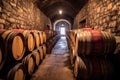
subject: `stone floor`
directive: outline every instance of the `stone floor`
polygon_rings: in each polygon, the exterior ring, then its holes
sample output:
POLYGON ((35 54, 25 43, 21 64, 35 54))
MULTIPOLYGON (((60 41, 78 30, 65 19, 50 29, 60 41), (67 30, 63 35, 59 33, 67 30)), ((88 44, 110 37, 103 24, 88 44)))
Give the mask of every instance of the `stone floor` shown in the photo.
POLYGON ((69 52, 67 44, 66 39, 65 37, 62 37, 57 43, 54 47, 51 54, 47 54, 46 58, 44 60, 40 66, 39 67, 37 71, 36 69, 36 72, 32 75, 31 80, 75 80, 73 76, 72 70, 69 59, 69 52))

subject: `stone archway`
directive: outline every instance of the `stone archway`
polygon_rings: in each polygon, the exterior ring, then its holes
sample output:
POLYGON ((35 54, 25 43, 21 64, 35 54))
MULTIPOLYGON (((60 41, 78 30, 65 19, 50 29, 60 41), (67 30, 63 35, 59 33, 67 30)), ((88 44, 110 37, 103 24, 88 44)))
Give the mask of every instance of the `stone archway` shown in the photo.
POLYGON ((55 26, 53 26, 54 28, 53 29, 59 33, 61 33, 61 29, 62 31, 65 30, 63 33, 67 33, 65 32, 71 29, 71 23, 68 21, 64 19, 60 19, 54 22, 56 23, 52 24, 55 26))
POLYGON ((64 19, 58 19, 60 20, 56 20, 53 25, 54 28, 52 29, 56 30, 56 25, 61 22, 64 22, 68 24, 69 26, 69 31, 71 28, 71 24, 68 20, 64 19))

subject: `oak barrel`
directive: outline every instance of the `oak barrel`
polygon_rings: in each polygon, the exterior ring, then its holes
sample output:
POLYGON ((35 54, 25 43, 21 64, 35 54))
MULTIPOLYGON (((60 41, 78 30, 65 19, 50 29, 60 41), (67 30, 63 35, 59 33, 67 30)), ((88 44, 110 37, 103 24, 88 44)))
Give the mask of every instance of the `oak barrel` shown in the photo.
POLYGON ((28 54, 22 61, 23 64, 26 70, 27 75, 32 75, 33 72, 35 68, 35 62, 36 64, 35 59, 33 54, 28 54))
POLYGON ((89 31, 84 31, 77 34, 76 38, 76 42, 75 46, 76 50, 78 53, 78 55, 82 54, 87 55, 91 55, 89 54, 94 55, 102 55, 109 54, 114 52, 116 46, 116 42, 114 36, 109 33, 101 31, 95 30, 91 30, 89 31))
POLYGON ((5 42, 1 36, 0 34, 0 71, 1 71, 5 63, 7 54, 6 55, 6 51, 5 48, 6 50, 5 42))
POLYGON ((40 62, 40 55, 38 51, 37 50, 33 50, 35 51, 32 51, 32 53, 35 59, 35 66, 38 67, 40 62))
POLYGON ((44 42, 43 35, 43 32, 42 31, 38 31, 40 43, 41 46, 44 42))
POLYGON ((44 31, 43 34, 43 43, 46 43, 46 35, 44 31))
POLYGON ((44 44, 42 45, 43 51, 43 58, 45 58, 46 54, 46 45, 44 44))
POLYGON ((38 48, 40 44, 40 40, 38 31, 36 30, 31 30, 31 31, 34 35, 35 44, 35 48, 38 48))
POLYGON ((113 80, 115 71, 114 68, 113 64, 107 59, 98 57, 90 57, 92 58, 88 57, 84 57, 80 56, 82 57, 77 56, 77 58, 75 62, 74 69, 74 76, 79 78, 83 80, 113 80))
POLYGON ((19 60, 21 60, 23 58, 25 50, 25 42, 23 34, 16 32, 14 32, 10 30, 6 30, 6 31, 1 34, 3 35, 1 35, 4 40, 5 40, 6 46, 7 56, 10 56, 8 58, 11 60, 16 60, 14 61, 19 60))
POLYGON ((42 46, 41 45, 38 49, 39 54, 40 52, 40 56, 41 62, 44 58, 44 54, 42 46))
POLYGON ((4 29, 0 29, 0 35, 7 30, 4 29))
POLYGON ((87 28, 83 28, 81 29, 85 31, 86 30, 90 30, 88 31, 92 30, 92 28, 86 27, 87 28))
POLYGON ((26 51, 33 51, 35 47, 35 45, 34 34, 28 30, 25 30, 21 33, 23 34, 25 39, 25 43, 26 51))
POLYGON ((16 65, 11 69, 10 70, 7 75, 7 80, 26 80, 25 77, 26 79, 26 74, 25 69, 22 63, 19 63, 16 65))
POLYGON ((11 31, 22 33, 23 34, 25 39, 25 43, 26 51, 33 51, 34 47, 35 49, 35 44, 34 33, 30 31, 32 30, 27 30, 19 29, 14 29, 11 31))
POLYGON ((68 35, 70 39, 73 44, 73 46, 75 46, 76 40, 76 38, 77 34, 83 31, 82 29, 76 29, 78 30, 74 29, 76 30, 70 30, 68 33, 68 35))
POLYGON ((77 54, 75 51, 75 50, 74 46, 71 46, 70 55, 70 61, 73 67, 75 62, 77 54))

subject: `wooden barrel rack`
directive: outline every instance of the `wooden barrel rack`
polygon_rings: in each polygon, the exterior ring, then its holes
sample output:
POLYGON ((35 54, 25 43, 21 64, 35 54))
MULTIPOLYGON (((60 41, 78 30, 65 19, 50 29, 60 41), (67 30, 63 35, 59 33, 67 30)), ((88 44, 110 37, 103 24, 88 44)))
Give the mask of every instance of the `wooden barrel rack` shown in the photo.
POLYGON ((70 51, 70 61, 73 68, 73 73, 75 78, 79 80, 109 80, 116 79, 118 76, 117 72, 118 73, 120 73, 116 70, 118 70, 120 71, 117 67, 115 67, 118 57, 117 59, 114 55, 113 57, 114 53, 114 52, 116 48, 116 41, 115 36, 109 33, 104 31, 94 30, 91 28, 80 28, 82 29, 72 30, 71 30, 67 32, 68 38, 67 36, 68 47, 70 51))
MULTIPOLYGON (((48 36, 46 32, 37 30, 28 30, 18 29, 14 29, 10 30, 0 29, 0 79, 15 80, 25 80, 31 77, 31 76, 42 62, 46 56, 48 50, 47 45, 47 44, 50 39, 48 40, 47 36, 48 36)), ((56 33, 52 31, 51 31, 49 36, 52 37, 56 35, 56 33)))

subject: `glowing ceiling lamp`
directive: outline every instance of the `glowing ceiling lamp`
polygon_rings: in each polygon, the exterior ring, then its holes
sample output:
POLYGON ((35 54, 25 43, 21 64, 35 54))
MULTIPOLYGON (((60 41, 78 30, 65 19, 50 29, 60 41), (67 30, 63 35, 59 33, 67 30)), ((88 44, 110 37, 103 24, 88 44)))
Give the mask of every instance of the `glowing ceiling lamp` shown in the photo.
POLYGON ((59 10, 59 14, 62 14, 62 10, 59 10))

